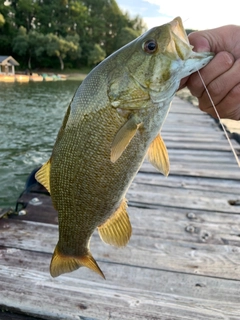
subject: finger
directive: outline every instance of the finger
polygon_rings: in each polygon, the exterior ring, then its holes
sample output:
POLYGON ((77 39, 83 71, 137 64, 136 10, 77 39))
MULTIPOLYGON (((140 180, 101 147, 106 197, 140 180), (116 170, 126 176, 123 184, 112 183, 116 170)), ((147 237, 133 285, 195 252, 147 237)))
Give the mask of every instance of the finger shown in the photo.
MULTIPOLYGON (((207 88, 215 105, 219 104, 229 93, 239 82, 240 84, 240 72, 239 74, 240 66, 240 59, 239 59, 234 62, 234 63, 232 67, 227 71, 216 78, 208 85, 207 84, 207 88)), ((203 103, 207 103, 209 100, 207 92, 205 91, 200 99, 202 104, 203 103)))
MULTIPOLYGON (((215 79, 230 69, 234 63, 234 59, 232 55, 230 53, 226 52, 220 52, 214 57, 212 61, 208 62, 210 63, 200 71, 205 84, 207 86, 215 79)), ((189 78, 187 82, 187 86, 192 94, 193 95, 199 98, 201 97, 204 91, 205 90, 201 80, 198 73, 193 73, 189 78)))
POLYGON ((209 41, 206 37, 207 32, 193 32, 188 35, 188 36, 190 44, 194 47, 193 50, 197 52, 204 52, 211 51, 211 47, 209 41), (205 33, 205 37, 204 35, 205 33))
MULTIPOLYGON (((240 98, 239 100, 240 92, 240 82, 230 90, 230 92, 226 95, 224 99, 222 99, 219 103, 215 105, 219 114, 220 118, 226 118, 236 120, 240 120, 240 98)), ((199 108, 204 111, 208 113, 215 118, 217 118, 217 117, 216 113, 211 103, 208 103, 207 106, 205 102, 199 100, 199 108)))
POLYGON ((178 90, 180 90, 186 86, 187 81, 189 77, 188 75, 187 77, 186 77, 182 79, 181 78, 180 84, 178 90))
POLYGON ((235 58, 239 57, 239 50, 240 48, 238 44, 239 40, 239 35, 240 33, 239 26, 229 25, 227 26, 223 26, 218 28, 201 31, 191 33, 188 37, 190 42, 190 44, 194 46, 194 51, 200 52, 201 51, 211 51, 217 53, 224 51, 231 52, 235 58))

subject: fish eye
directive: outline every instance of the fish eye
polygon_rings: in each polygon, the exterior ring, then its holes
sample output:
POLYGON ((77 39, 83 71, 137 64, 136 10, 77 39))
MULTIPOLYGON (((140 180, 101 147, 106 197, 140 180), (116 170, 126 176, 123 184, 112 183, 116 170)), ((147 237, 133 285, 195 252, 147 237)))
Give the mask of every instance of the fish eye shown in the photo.
POLYGON ((143 49, 146 53, 150 53, 150 54, 155 52, 157 49, 157 42, 155 40, 151 39, 152 40, 147 40, 147 41, 143 43, 143 49))

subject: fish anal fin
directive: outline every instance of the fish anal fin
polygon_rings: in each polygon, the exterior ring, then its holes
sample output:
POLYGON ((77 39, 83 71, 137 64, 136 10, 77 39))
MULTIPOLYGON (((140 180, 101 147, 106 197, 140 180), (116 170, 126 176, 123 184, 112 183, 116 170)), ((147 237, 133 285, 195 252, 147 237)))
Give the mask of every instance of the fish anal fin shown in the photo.
POLYGON ((49 193, 50 193, 50 174, 51 162, 51 158, 44 164, 43 164, 41 168, 36 172, 35 176, 36 180, 46 188, 49 193))
POLYGON ((169 158, 168 154, 167 149, 163 140, 160 135, 157 135, 155 139, 152 142, 148 150, 148 159, 153 166, 162 173, 166 176, 168 176, 170 168, 169 158))
POLYGON ((107 219, 105 223, 104 223, 98 227, 98 230, 100 237, 105 243, 119 247, 121 247, 125 246, 128 242, 131 236, 132 230, 131 224, 129 219, 127 211, 126 212, 127 206, 126 199, 124 199, 121 203, 120 207, 119 207, 115 213, 111 215, 109 219, 107 219))
POLYGON ((114 164, 117 161, 129 144, 135 135, 139 127, 142 123, 136 118, 133 115, 119 130, 116 135, 112 143, 111 150, 111 160, 114 164))
POLYGON ((97 273, 105 279, 105 277, 103 273, 95 260, 90 253, 87 254, 79 257, 75 256, 64 255, 64 254, 60 252, 59 247, 58 245, 57 245, 53 254, 53 255, 50 266, 50 273, 52 277, 56 277, 64 273, 68 273, 78 269, 79 268, 83 266, 87 267, 88 268, 97 273))

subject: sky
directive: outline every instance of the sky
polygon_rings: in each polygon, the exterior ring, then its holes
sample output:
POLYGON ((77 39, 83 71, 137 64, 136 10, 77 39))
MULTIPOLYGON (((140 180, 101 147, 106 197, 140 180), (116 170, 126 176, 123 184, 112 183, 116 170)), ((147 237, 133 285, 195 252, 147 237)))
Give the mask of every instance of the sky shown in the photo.
POLYGON ((124 12, 128 11, 132 17, 138 15, 142 17, 146 23, 149 29, 155 26, 161 25, 170 21, 174 18, 178 16, 182 18, 185 29, 201 30, 214 28, 229 24, 233 24, 240 25, 240 12, 239 10, 240 0, 223 0, 225 1, 205 0, 198 1, 190 0, 117 0, 118 5, 124 12))

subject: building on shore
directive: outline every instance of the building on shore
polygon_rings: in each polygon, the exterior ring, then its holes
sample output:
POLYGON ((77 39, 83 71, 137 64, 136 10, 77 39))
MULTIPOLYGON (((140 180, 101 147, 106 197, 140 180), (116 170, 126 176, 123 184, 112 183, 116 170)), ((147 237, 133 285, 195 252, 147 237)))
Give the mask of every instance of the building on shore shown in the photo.
POLYGON ((0 56, 0 74, 9 75, 15 75, 15 66, 19 66, 19 63, 11 56, 0 56))

